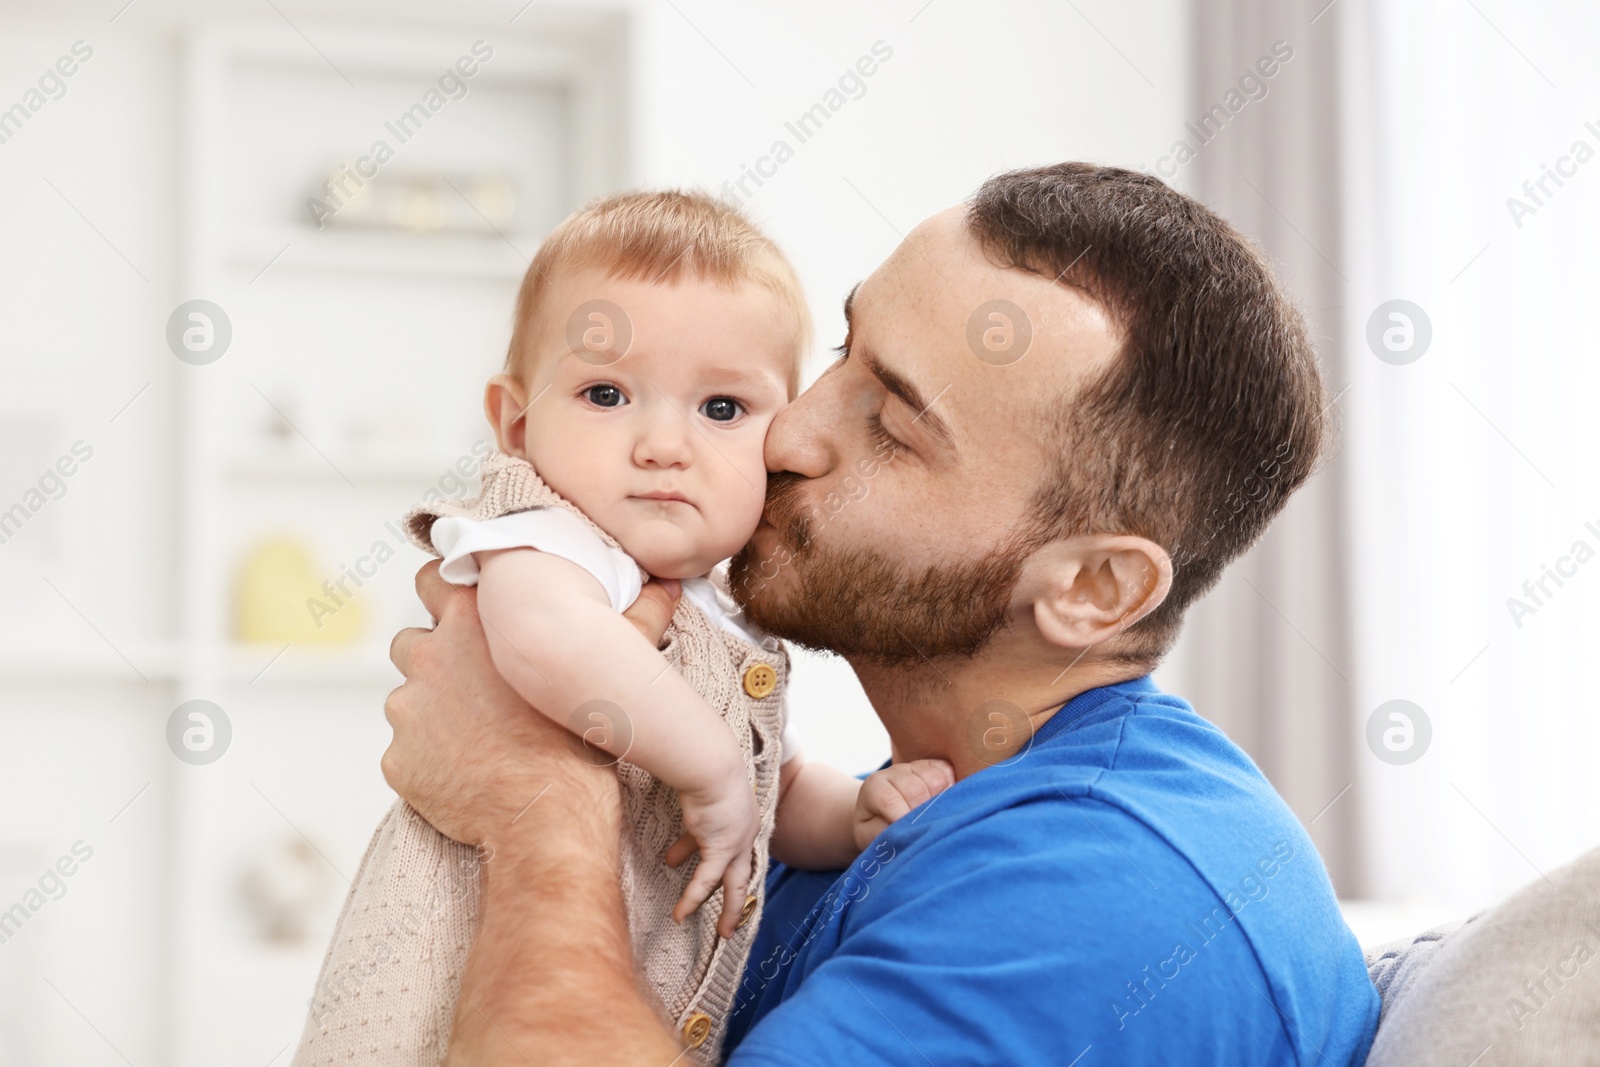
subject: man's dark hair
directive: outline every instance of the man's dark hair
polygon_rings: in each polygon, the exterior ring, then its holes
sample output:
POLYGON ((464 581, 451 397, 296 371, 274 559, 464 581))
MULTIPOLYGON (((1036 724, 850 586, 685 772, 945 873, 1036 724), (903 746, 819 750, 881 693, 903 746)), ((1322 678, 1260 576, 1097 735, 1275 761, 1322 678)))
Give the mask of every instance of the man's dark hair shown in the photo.
POLYGON ((1174 564, 1173 585, 1165 603, 1122 635, 1122 658, 1153 665, 1172 646, 1187 607, 1215 584, 1226 565, 1254 543, 1292 494, 1312 473, 1329 437, 1326 390, 1304 321, 1261 254, 1234 228, 1203 205, 1148 175, 1079 162, 1008 172, 986 180, 970 204, 965 223, 992 263, 1041 275, 1078 289, 1105 307, 1123 336, 1118 356, 1099 377, 1040 409, 1060 459, 1043 478, 1035 503, 1039 534, 1134 533, 1166 547, 1174 564))

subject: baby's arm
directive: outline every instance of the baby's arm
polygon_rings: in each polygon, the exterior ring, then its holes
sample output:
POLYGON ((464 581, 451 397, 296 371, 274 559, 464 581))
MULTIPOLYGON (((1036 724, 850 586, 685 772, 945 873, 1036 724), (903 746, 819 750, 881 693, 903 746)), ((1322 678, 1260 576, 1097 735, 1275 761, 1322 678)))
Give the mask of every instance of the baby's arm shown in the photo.
POLYGON ((622 716, 607 729, 588 729, 588 722, 577 723, 589 743, 641 767, 679 791, 689 830, 700 847, 700 864, 673 916, 680 919, 698 908, 720 882, 726 887, 721 929, 730 937, 746 894, 758 821, 744 762, 730 728, 628 621, 615 611, 594 576, 568 560, 529 548, 475 553, 480 568, 478 602, 492 659, 498 671, 527 702, 560 725, 572 729, 571 715, 583 704, 600 699, 614 705, 622 716))
POLYGON ((882 829, 954 783, 952 767, 943 760, 926 759, 894 764, 860 780, 828 765, 804 762, 804 756, 795 756, 780 767, 780 796, 776 824, 769 848, 771 857, 792 867, 810 870, 833 870, 848 867, 882 829))

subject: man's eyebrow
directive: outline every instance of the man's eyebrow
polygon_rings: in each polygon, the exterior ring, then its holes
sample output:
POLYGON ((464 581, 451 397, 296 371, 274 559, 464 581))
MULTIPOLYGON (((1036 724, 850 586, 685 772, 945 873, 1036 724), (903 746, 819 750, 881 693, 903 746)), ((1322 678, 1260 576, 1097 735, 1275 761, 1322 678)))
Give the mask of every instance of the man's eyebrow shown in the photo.
POLYGON ((872 352, 862 351, 861 362, 881 383, 888 391, 917 413, 912 422, 921 422, 952 451, 956 449, 954 436, 949 426, 938 413, 932 410, 932 405, 943 395, 944 389, 930 400, 925 400, 922 392, 917 386, 895 370, 886 366, 872 352))
MULTIPOLYGON (((924 401, 922 392, 912 382, 896 371, 886 366, 872 352, 862 351, 861 362, 880 382, 887 390, 916 412, 913 422, 926 421, 928 429, 952 451, 956 450, 954 436, 949 426, 930 406, 943 395, 943 390, 930 401, 924 401)), ((853 330, 853 307, 855 297, 861 283, 857 282, 851 289, 844 300, 843 311, 847 327, 847 343, 853 330)))

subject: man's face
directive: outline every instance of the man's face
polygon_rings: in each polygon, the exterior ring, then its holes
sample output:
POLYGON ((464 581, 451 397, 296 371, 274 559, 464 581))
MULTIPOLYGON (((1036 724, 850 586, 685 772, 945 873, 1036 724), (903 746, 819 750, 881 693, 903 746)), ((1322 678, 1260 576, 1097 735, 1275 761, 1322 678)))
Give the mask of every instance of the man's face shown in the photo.
POLYGON ((852 295, 846 353, 774 421, 765 442, 769 481, 764 522, 730 566, 731 589, 753 623, 798 643, 891 665, 975 653, 1005 626, 1021 564, 1041 540, 1029 540, 1035 492, 1059 461, 1041 428, 1070 412, 1052 412, 1051 405, 1108 366, 1118 339, 1102 307, 1050 279, 990 265, 965 229, 960 206, 924 221, 852 295), (1014 308, 992 319, 984 306, 998 299, 1014 308), (1032 332, 1020 359, 1018 338, 1032 332))

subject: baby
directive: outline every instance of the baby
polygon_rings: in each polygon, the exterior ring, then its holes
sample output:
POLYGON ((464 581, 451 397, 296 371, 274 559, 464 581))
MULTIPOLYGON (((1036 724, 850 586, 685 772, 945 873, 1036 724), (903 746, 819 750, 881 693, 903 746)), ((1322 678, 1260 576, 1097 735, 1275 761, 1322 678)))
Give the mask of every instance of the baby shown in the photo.
MULTIPOLYGON (((591 757, 615 763, 624 801, 622 880, 636 962, 697 1062, 715 1063, 756 927, 768 856, 801 868, 845 867, 884 827, 953 782, 949 765, 931 760, 895 764, 861 781, 824 765, 804 762, 787 729, 782 696, 789 660, 780 643, 744 622, 728 598, 718 565, 745 544, 761 519, 765 496, 764 437, 775 416, 798 392, 801 362, 809 344, 809 316, 798 279, 778 248, 731 207, 696 193, 637 193, 597 201, 565 220, 543 243, 521 286, 506 369, 488 383, 484 405, 500 449, 484 462, 482 492, 475 500, 424 505, 407 516, 407 535, 442 557, 441 576, 458 585, 478 584, 478 606, 494 666, 529 704, 573 732, 591 757), (654 647, 621 615, 651 577, 681 580, 682 594, 662 648, 654 647)), ((478 913, 477 855, 440 835, 399 802, 376 832, 350 890, 328 952, 295 1064, 437 1065, 442 1059, 478 913)))

